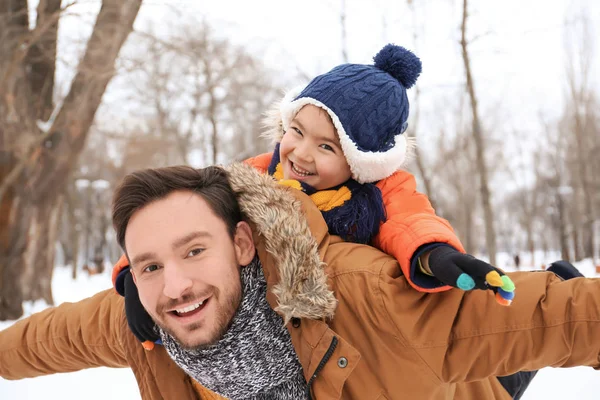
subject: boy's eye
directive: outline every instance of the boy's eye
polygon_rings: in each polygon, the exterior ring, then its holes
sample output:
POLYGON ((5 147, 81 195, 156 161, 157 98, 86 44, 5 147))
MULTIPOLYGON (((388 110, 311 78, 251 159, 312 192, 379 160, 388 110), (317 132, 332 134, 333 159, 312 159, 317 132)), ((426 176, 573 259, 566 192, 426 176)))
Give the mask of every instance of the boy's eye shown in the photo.
POLYGON ((150 264, 152 265, 149 265, 143 269, 143 272, 153 272, 159 269, 159 266, 155 264, 150 264))
POLYGON ((292 128, 295 132, 301 136, 303 136, 302 132, 296 127, 292 127, 292 128))
POLYGON ((193 257, 203 252, 205 250, 201 248, 195 248, 190 251, 187 256, 189 257, 193 257))
POLYGON ((323 144, 319 146, 324 149, 329 151, 334 152, 334 150, 331 146, 326 144, 323 144))

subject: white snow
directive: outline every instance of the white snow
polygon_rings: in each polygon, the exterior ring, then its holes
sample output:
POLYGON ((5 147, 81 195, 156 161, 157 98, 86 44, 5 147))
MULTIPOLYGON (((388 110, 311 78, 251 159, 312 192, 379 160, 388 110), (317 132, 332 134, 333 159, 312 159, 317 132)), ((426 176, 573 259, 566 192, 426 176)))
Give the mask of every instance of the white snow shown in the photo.
MULTIPOLYGON (((60 374, 16 381, 8 381, 0 378, 0 400, 54 399, 69 400, 93 400, 122 399, 133 400, 140 399, 135 378, 129 369, 96 368, 73 373, 60 374)), ((567 369, 544 369, 538 373, 522 400, 551 399, 569 399, 588 400, 597 399, 600 392, 600 373, 590 368, 579 367, 567 369)), ((104 274, 90 277, 81 272, 76 282, 71 279, 71 272, 69 268, 57 267, 54 272, 53 285, 55 300, 57 304, 67 301, 77 301, 111 286, 109 271, 104 274)), ((587 276, 596 276, 591 259, 577 264, 578 268, 587 276)), ((47 307, 43 302, 25 303, 26 316, 39 311, 47 307)), ((498 258, 498 264, 507 270, 511 270, 509 256, 506 255, 498 258)), ((0 330, 9 326, 14 322, 0 322, 0 330)), ((523 263, 527 260, 527 256, 521 256, 523 263)), ((536 259, 542 260, 541 256, 536 259)))

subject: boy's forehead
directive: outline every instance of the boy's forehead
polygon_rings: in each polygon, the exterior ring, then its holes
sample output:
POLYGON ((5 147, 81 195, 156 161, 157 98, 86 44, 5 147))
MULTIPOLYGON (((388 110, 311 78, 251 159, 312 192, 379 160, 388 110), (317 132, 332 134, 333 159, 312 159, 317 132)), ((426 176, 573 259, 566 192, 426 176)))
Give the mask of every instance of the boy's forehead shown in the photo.
POLYGON ((331 117, 328 111, 321 107, 315 106, 317 105, 307 104, 298 111, 293 120, 301 124, 305 129, 311 117, 314 117, 314 113, 317 113, 319 117, 323 117, 326 118, 327 124, 331 129, 331 131, 328 130, 319 132, 318 138, 322 139, 331 140, 339 143, 339 135, 331 117), (312 110, 313 115, 310 115, 312 110), (309 107, 311 111, 307 110, 309 107), (331 132, 331 135, 328 134, 331 132))

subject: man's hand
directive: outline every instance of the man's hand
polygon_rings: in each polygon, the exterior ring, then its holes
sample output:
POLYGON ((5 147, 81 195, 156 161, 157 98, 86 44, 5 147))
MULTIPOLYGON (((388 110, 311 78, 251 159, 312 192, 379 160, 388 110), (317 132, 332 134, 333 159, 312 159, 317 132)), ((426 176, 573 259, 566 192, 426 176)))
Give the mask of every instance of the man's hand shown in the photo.
POLYGON ((506 306, 510 305, 514 297, 515 286, 510 278, 504 274, 501 270, 489 264, 470 255, 461 253, 454 249, 448 246, 440 246, 431 251, 426 259, 429 269, 434 276, 445 284, 465 290, 480 289, 494 291, 498 303, 506 306))
POLYGON ((128 325, 133 333, 140 341, 146 350, 152 350, 155 342, 159 341, 160 338, 154 329, 155 323, 146 311, 140 301, 138 291, 130 271, 125 271, 124 286, 125 308, 128 325))

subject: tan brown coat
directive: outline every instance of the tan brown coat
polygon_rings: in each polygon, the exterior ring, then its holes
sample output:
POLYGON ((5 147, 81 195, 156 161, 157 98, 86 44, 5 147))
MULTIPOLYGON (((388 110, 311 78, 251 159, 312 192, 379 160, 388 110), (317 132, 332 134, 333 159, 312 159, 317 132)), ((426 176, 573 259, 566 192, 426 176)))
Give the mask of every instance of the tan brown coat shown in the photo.
MULTIPOLYGON (((234 167, 232 184, 240 194, 240 201, 255 229, 258 249, 270 290, 268 301, 285 319, 306 378, 311 384, 313 399, 506 399, 510 398, 494 376, 550 366, 600 365, 600 281, 596 279, 574 279, 563 283, 551 273, 519 273, 510 275, 520 291, 511 307, 498 306, 490 292, 452 290, 444 293, 428 294, 412 290, 394 259, 371 247, 348 243, 328 235, 326 226, 319 212, 305 195, 273 186, 272 182, 244 167, 234 167), (300 200, 306 219, 300 216, 300 200)), ((196 390, 191 380, 170 359, 161 346, 149 352, 143 350, 127 327, 121 298, 112 291, 105 291, 89 299, 47 310, 17 323, 0 334, 0 376, 9 380, 100 366, 133 368, 144 400, 217 398, 206 390, 196 390)))

